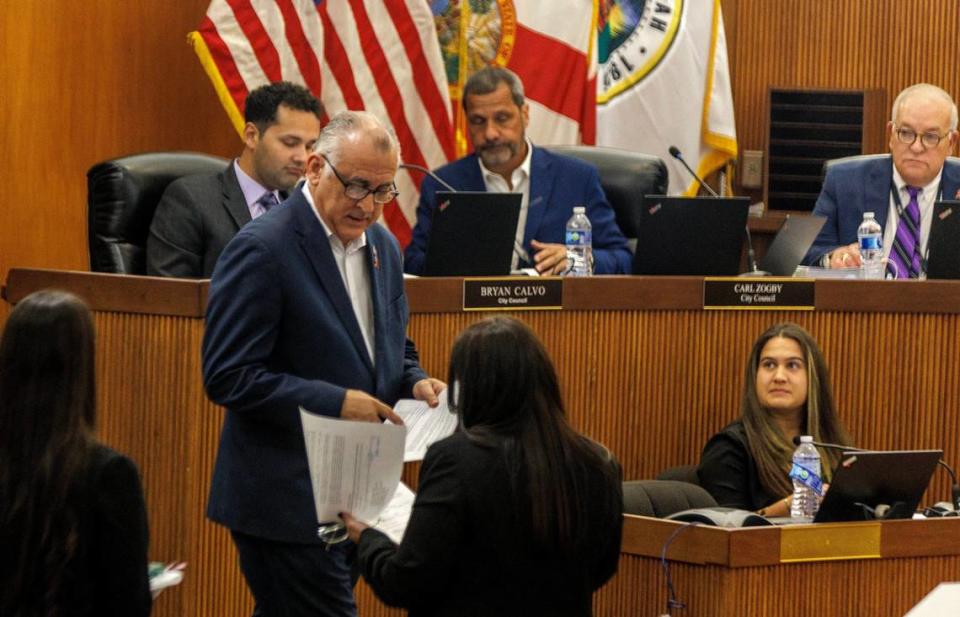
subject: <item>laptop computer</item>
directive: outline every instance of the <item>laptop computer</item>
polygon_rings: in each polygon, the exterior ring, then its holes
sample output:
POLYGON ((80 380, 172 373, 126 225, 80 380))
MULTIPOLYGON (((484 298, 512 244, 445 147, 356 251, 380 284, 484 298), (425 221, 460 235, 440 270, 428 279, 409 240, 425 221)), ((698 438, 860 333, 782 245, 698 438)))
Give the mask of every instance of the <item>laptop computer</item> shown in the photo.
POLYGON ((659 275, 733 276, 739 272, 743 240, 750 198, 675 197, 646 195, 641 212, 637 245, 633 268, 634 274, 659 275))
POLYGON ((938 460, 942 457, 942 450, 917 450, 913 451, 869 451, 845 452, 813 522, 860 521, 873 517, 865 507, 875 509, 882 503, 890 508, 885 518, 911 518, 929 482, 938 460))
POLYGON ((424 276, 498 276, 510 274, 522 197, 520 193, 452 192, 436 192, 437 206, 434 211, 425 259, 424 276))
POLYGON ((758 262, 759 269, 769 273, 774 276, 793 276, 798 266, 816 238, 826 221, 826 217, 814 216, 792 216, 788 215, 763 257, 758 262))
POLYGON ((935 203, 927 249, 927 255, 926 274, 928 279, 960 279, 960 201, 940 201, 935 203))

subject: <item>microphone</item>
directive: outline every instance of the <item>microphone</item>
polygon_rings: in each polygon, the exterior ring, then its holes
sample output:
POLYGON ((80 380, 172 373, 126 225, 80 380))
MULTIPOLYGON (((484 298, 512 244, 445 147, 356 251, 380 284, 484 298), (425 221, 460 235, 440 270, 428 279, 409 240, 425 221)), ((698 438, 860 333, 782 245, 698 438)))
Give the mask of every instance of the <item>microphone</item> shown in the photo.
MULTIPOLYGON (((759 270, 755 259, 755 255, 752 243, 752 239, 748 226, 745 226, 745 235, 747 243, 747 254, 749 271, 739 276, 755 277, 769 276, 769 272, 759 270)), ((688 164, 684 159, 679 149, 675 146, 671 145, 668 150, 669 154, 681 163, 691 176, 699 182, 700 186, 706 189, 712 197, 716 198, 720 197, 688 164)))
MULTIPOLYGON (((417 170, 428 176, 450 192, 455 193, 461 192, 445 181, 438 175, 426 167, 416 164, 400 162, 399 166, 400 168, 417 170)), ((532 265, 534 263, 531 259, 528 253, 518 241, 514 238, 514 245, 513 249, 515 253, 521 261, 532 265)))
POLYGON ((720 197, 709 185, 705 183, 703 179, 690 167, 684 159, 679 149, 675 146, 671 145, 668 150, 669 154, 680 162, 684 167, 712 197, 716 198, 720 197))
MULTIPOLYGON (((951 490, 951 503, 955 511, 960 511, 960 488, 955 471, 942 459, 938 459, 937 463, 946 470, 952 481, 951 490)), ((814 446, 827 449, 835 449, 850 452, 871 452, 873 451, 849 446, 845 446, 837 444, 818 442, 812 442, 814 446)), ((799 446, 800 442, 800 436, 795 436, 792 441, 795 446, 799 446)))

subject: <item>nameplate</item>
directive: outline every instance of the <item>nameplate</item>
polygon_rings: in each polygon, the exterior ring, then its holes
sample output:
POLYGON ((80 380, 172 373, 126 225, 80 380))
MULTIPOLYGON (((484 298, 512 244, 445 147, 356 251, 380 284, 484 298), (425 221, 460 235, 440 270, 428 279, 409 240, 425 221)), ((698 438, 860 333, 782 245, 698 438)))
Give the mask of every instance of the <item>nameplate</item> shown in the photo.
POLYGON ((562 277, 503 277, 501 278, 464 278, 463 283, 463 311, 514 310, 558 310, 562 308, 562 277))
POLYGON ((703 308, 709 310, 815 310, 815 285, 813 279, 763 277, 709 278, 704 279, 703 308))

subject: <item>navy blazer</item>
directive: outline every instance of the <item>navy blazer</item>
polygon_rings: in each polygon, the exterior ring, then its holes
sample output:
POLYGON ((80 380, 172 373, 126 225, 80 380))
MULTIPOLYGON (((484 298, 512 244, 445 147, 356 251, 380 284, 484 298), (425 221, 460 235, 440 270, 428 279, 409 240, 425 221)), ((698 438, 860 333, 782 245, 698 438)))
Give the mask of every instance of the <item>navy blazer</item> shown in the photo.
MULTIPOLYGON (((564 244, 566 227, 574 206, 585 206, 587 215, 592 225, 592 245, 596 274, 630 274, 632 267, 632 258, 627 241, 615 222, 615 215, 602 190, 596 168, 577 159, 552 153, 542 148, 533 147, 530 177, 530 195, 523 243, 523 247, 532 258, 535 252, 531 245, 531 239, 546 243, 564 244)), ((430 177, 425 177, 421 185, 416 224, 411 243, 406 247, 404 268, 407 273, 420 275, 424 272, 425 258, 436 201, 435 192, 445 189, 430 177)), ((486 191, 477 155, 472 154, 435 170, 437 175, 459 191, 486 191)))
POLYGON ((298 406, 322 415, 338 417, 347 389, 363 390, 389 405, 412 394, 412 385, 427 376, 419 366, 416 348, 406 336, 408 314, 399 247, 393 235, 377 224, 367 229, 367 255, 374 309, 376 362, 372 362, 322 224, 298 187, 287 201, 242 228, 222 253, 211 279, 203 349, 204 383, 210 400, 227 408, 215 465, 207 513, 210 519, 248 535, 285 542, 316 543, 317 524, 298 406))
MULTIPOLYGON (((881 228, 885 229, 889 210, 890 190, 893 173, 892 156, 887 156, 864 160, 857 160, 839 163, 830 167, 812 214, 827 217, 826 222, 802 262, 806 265, 819 265, 822 257, 837 248, 857 242, 857 230, 863 219, 863 213, 872 211, 881 228)), ((960 164, 947 159, 944 165, 942 179, 942 194, 945 199, 954 199, 960 189, 960 164)))

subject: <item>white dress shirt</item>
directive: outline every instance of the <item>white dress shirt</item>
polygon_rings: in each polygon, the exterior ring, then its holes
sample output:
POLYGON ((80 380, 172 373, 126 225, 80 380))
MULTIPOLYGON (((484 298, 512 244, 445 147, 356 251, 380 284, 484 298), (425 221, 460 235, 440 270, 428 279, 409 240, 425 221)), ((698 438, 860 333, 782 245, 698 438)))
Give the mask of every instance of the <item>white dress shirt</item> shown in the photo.
POLYGON ((320 216, 306 182, 302 188, 303 194, 323 227, 331 247, 335 261, 348 294, 366 346, 372 366, 375 362, 374 346, 375 342, 375 331, 370 273, 367 267, 366 252, 367 241, 365 231, 361 236, 344 246, 339 237, 334 234, 320 216))
MULTIPOLYGON (((526 141, 527 152, 523 162, 512 172, 510 185, 504 177, 487 169, 479 157, 478 159, 485 186, 486 191, 502 193, 511 192, 518 192, 522 194, 521 207, 517 224, 517 228, 515 236, 516 246, 523 246, 530 194, 530 175, 532 151, 533 147, 529 140, 526 141)), ((518 270, 519 256, 515 249, 511 263, 511 270, 518 270)))

